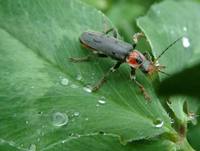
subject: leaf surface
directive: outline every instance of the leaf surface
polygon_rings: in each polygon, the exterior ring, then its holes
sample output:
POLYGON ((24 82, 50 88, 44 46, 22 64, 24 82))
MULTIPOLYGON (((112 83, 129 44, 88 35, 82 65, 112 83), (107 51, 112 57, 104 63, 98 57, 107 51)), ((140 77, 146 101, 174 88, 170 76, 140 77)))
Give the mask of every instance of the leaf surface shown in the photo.
MULTIPOLYGON (((110 59, 96 59, 90 62, 76 63, 69 62, 68 57, 84 56, 91 53, 81 47, 78 39, 81 33, 88 30, 103 31, 105 22, 111 27, 113 26, 110 22, 103 14, 89 6, 85 5, 80 2, 72 0, 46 1, 35 0, 33 1, 29 0, 25 1, 21 0, 6 0, 0 2, 0 71, 0 137, 2 141, 1 148, 6 149, 9 145, 19 150, 26 150, 31 148, 41 150, 50 150, 55 147, 62 147, 62 140, 73 140, 74 144, 79 144, 79 148, 88 149, 87 145, 80 144, 83 142, 90 142, 93 138, 92 134, 96 134, 97 140, 90 149, 91 151, 95 145, 99 145, 98 141, 105 139, 112 142, 116 142, 116 138, 98 137, 97 133, 103 132, 107 135, 114 135, 124 143, 134 140, 139 140, 153 137, 165 133, 175 134, 174 130, 171 128, 170 119, 164 109, 161 105, 158 98, 155 93, 150 80, 139 71, 137 75, 138 79, 145 87, 152 98, 150 104, 146 101, 136 85, 129 80, 129 70, 127 66, 123 65, 116 74, 112 74, 105 85, 96 93, 88 93, 84 87, 88 84, 92 85, 109 69, 114 62, 110 59), (155 126, 154 121, 159 118, 165 124, 159 128, 155 126), (105 104, 99 103, 99 99, 105 101, 105 104), (88 136, 88 141, 83 137, 78 136, 88 136)), ((69 145, 69 150, 74 150, 78 146, 64 142, 65 145, 69 145)))

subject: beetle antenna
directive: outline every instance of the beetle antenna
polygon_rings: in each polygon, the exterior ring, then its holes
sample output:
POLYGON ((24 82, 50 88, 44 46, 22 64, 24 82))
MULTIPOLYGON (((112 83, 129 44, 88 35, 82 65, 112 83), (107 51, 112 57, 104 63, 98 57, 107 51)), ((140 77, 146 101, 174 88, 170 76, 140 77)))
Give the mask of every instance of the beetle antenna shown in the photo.
POLYGON ((159 72, 168 76, 169 76, 171 75, 163 71, 158 69, 159 72))
POLYGON ((171 47, 178 41, 184 36, 182 36, 177 39, 172 43, 168 46, 167 45, 166 49, 164 49, 161 53, 154 61, 154 63, 159 60, 162 55, 171 47))

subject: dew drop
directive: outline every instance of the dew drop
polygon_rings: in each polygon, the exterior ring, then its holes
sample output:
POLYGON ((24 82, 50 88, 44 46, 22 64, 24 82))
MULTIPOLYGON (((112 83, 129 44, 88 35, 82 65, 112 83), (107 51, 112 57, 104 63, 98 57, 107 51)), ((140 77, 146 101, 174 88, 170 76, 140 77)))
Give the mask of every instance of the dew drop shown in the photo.
POLYGON ((86 121, 90 120, 88 119, 90 118, 85 118, 86 121))
POLYGON ((187 31, 187 27, 184 26, 183 29, 183 31, 187 32, 185 31, 187 31))
POLYGON ((106 104, 106 101, 104 100, 98 100, 98 103, 104 105, 102 104, 106 104))
POLYGON ((188 38, 187 37, 183 37, 182 40, 183 47, 188 48, 190 46, 190 42, 188 38))
POLYGON ((69 122, 69 120, 68 116, 64 113, 59 112, 55 112, 54 114, 53 112, 52 118, 52 122, 54 126, 58 126, 59 127, 65 125, 69 122))
POLYGON ((69 84, 69 80, 66 78, 62 78, 61 80, 61 84, 65 86, 69 84))
POLYGON ((170 123, 173 124, 174 123, 174 119, 170 119, 170 123))
POLYGON ((90 87, 88 86, 87 86, 83 88, 85 91, 91 93, 92 91, 90 87))
POLYGON ((29 148, 29 151, 36 151, 36 145, 35 144, 31 144, 29 148))
POLYGON ((83 80, 82 79, 82 77, 79 73, 79 75, 77 75, 76 79, 79 81, 83 80))
POLYGON ((29 121, 27 121, 24 123, 29 124, 29 121))
POLYGON ((80 114, 80 112, 74 112, 74 116, 78 117, 80 114))
POLYGON ((156 128, 162 128, 164 124, 164 120, 163 122, 161 119, 157 119, 153 122, 156 128))

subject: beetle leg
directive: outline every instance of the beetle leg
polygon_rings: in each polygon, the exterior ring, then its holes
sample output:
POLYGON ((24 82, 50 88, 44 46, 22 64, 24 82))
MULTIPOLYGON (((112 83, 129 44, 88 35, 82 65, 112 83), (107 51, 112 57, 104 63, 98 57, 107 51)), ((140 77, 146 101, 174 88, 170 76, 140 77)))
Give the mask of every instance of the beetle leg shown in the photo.
POLYGON ((103 33, 107 34, 111 32, 113 32, 113 37, 116 38, 117 38, 117 30, 115 28, 111 28, 103 33))
POLYGON ((93 92, 98 90, 103 84, 106 80, 106 79, 110 74, 111 72, 115 72, 120 66, 120 65, 123 63, 118 61, 117 63, 112 66, 109 70, 110 71, 107 71, 99 81, 93 86, 91 90, 93 91, 93 92))
POLYGON ((144 35, 141 31, 140 33, 135 33, 133 36, 133 41, 136 45, 137 44, 140 38, 144 37, 144 35))
POLYGON ((140 89, 146 100, 150 100, 150 96, 148 94, 146 90, 142 84, 136 80, 136 77, 135 70, 137 70, 131 67, 131 75, 130 76, 131 80, 135 80, 134 81, 140 89))

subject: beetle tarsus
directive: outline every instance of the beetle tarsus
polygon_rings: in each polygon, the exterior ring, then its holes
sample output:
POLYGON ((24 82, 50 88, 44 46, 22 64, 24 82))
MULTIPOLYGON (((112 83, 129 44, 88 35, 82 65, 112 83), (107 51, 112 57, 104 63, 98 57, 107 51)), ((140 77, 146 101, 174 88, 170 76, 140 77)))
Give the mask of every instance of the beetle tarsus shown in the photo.
POLYGON ((135 79, 136 80, 134 80, 136 84, 137 84, 141 91, 144 96, 144 98, 149 101, 151 100, 149 99, 151 99, 143 85, 140 83, 135 79))
POLYGON ((146 90, 142 84, 136 80, 136 74, 135 76, 136 72, 135 74, 135 69, 131 67, 131 75, 130 76, 131 80, 133 80, 137 85, 140 89, 142 93, 143 94, 145 99, 149 101, 150 100, 150 96, 148 94, 146 90))
POLYGON ((93 86, 91 90, 92 92, 96 92, 103 84, 104 83, 106 82, 106 76, 105 75, 94 85, 96 86, 93 86))

